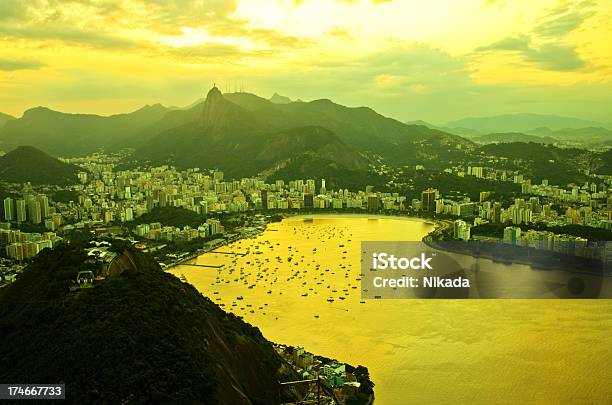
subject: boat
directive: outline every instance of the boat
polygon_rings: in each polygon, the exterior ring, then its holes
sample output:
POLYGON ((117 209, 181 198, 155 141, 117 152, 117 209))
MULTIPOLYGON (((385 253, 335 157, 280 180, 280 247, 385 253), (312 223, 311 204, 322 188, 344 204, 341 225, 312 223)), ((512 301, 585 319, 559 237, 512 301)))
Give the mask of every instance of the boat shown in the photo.
POLYGON ((334 302, 334 299, 332 298, 328 298, 327 301, 330 302, 334 302))

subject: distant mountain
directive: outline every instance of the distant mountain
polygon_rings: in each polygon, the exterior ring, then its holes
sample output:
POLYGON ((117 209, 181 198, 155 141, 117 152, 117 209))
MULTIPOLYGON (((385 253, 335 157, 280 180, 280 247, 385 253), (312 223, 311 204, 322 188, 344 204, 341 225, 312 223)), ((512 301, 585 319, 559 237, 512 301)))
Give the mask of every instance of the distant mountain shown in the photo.
POLYGON ((62 185, 77 183, 77 173, 83 170, 76 166, 65 163, 31 146, 19 146, 14 150, 0 157, 0 180, 17 183, 21 183, 30 182, 34 184, 47 184, 62 185))
POLYGON ((2 127, 7 121, 16 119, 16 118, 8 114, 7 114, 0 112, 0 127, 2 127))
POLYGON ((504 133, 493 133, 474 137, 470 138, 472 141, 483 144, 494 143, 528 142, 531 142, 545 144, 553 144, 559 141, 558 140, 550 136, 541 137, 541 136, 530 135, 516 132, 508 132, 504 133))
POLYGON ((231 177, 247 176, 266 171, 273 173, 276 168, 290 166, 293 160, 306 153, 313 153, 323 162, 332 162, 339 167, 349 170, 364 171, 368 166, 368 161, 355 150, 343 142, 330 130, 316 126, 295 126, 282 129, 283 125, 277 125, 275 111, 265 115, 259 108, 263 102, 266 107, 275 107, 271 102, 245 93, 237 93, 225 96, 216 88, 212 88, 208 94, 205 102, 183 113, 188 114, 200 113, 197 119, 164 131, 136 150, 132 158, 138 162, 163 163, 172 163, 182 168, 193 167, 211 168, 216 167, 222 169, 231 177), (235 104, 233 100, 238 100, 241 104, 235 104))
POLYGON ((483 134, 501 132, 524 132, 532 130, 539 127, 547 127, 553 130, 568 128, 580 128, 594 126, 601 126, 601 124, 591 121, 574 118, 553 115, 535 114, 509 114, 484 117, 472 117, 446 123, 444 127, 456 128, 456 127, 473 129, 483 134))
POLYGON ((540 127, 527 132, 532 135, 553 137, 556 139, 570 143, 575 143, 581 145, 594 147, 601 146, 612 146, 612 130, 601 127, 569 128, 565 128, 557 130, 552 130, 546 127, 540 127))
POLYGON ((90 114, 71 114, 54 111, 44 107, 37 107, 26 111, 21 118, 7 121, 4 126, 0 128, 0 149, 9 150, 19 145, 28 144, 33 145, 51 154, 61 156, 68 156, 88 154, 102 148, 116 148, 137 146, 137 140, 147 139, 147 135, 150 131, 149 125, 159 121, 170 110, 159 104, 146 106, 131 113, 108 116, 102 116, 90 114))
MULTIPOLYGON (((230 313, 226 313, 192 286, 163 271, 154 259, 130 248, 118 249, 119 255, 111 262, 105 280, 91 288, 68 292, 80 270, 91 270, 97 274, 102 272, 101 265, 92 261, 77 241, 51 250, 46 249, 20 274, 15 282, 0 291, 0 381, 42 381, 65 382, 67 403, 107 403, 122 404, 133 403, 200 404, 278 404, 278 382, 299 379, 295 372, 284 365, 271 343, 264 338, 259 330, 230 313)), ((283 402, 298 402, 297 389, 284 391, 283 402)))
POLYGON ((272 103, 277 104, 287 104, 292 102, 293 101, 289 98, 285 96, 282 96, 277 93, 274 93, 272 97, 269 99, 272 103))
POLYGON ((408 121, 404 124, 411 125, 419 125, 424 126, 428 128, 433 129, 451 134, 458 135, 464 137, 468 137, 479 136, 483 134, 476 130, 467 128, 457 127, 452 128, 443 126, 438 126, 422 120, 416 120, 414 121, 408 121))

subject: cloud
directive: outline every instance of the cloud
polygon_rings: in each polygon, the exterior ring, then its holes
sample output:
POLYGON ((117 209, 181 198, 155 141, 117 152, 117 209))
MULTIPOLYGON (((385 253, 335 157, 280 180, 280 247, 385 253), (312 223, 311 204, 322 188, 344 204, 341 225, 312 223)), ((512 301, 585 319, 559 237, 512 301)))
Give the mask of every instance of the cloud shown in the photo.
POLYGON ((251 27, 248 22, 236 18, 232 15, 236 8, 236 1, 218 0, 195 1, 189 0, 134 0, 127 2, 103 0, 33 0, 29 3, 0 0, 0 40, 22 40, 26 43, 42 45, 54 41, 70 46, 83 47, 112 51, 125 49, 132 55, 138 52, 148 55, 166 55, 180 58, 188 63, 201 62, 206 58, 228 58, 227 63, 242 57, 268 57, 284 50, 302 48, 311 44, 309 39, 288 35, 277 30, 251 27), (181 38, 187 30, 206 33, 201 45, 190 43, 182 49, 168 47, 160 38, 181 38), (1 13, 5 13, 14 17, 3 19, 1 13))
POLYGON ((554 71, 574 71, 582 69, 586 67, 586 63, 577 53, 574 47, 550 42, 537 46, 532 44, 530 37, 524 35, 515 37, 507 37, 489 45, 477 48, 475 53, 483 53, 501 51, 511 51, 523 56, 526 61, 534 64, 542 69, 554 71))
POLYGON ((381 112, 397 116, 404 116, 408 109, 415 112, 415 108, 424 111, 440 103, 439 97, 443 100, 455 100, 474 88, 474 84, 470 77, 470 72, 465 61, 454 57, 439 49, 421 43, 404 43, 393 48, 349 60, 342 58, 292 70, 278 73, 271 77, 262 78, 260 82, 266 87, 261 92, 278 92, 302 99, 331 98, 347 105, 363 105, 365 99, 367 105, 376 108, 381 108, 381 112), (425 96, 429 100, 437 100, 433 104, 423 103, 417 107, 413 104, 416 96, 425 96))
POLYGON ((16 59, 0 58, 0 71, 12 71, 34 69, 38 69, 47 65, 42 62, 34 60, 25 60, 21 59, 21 60, 16 59))
POLYGON ((24 1, 18 0, 2 0, 0 3, 0 21, 20 18, 25 16, 27 7, 24 1))
POLYGON ((549 14, 545 21, 539 24, 533 31, 536 34, 547 37, 555 38, 563 36, 579 28, 584 22, 596 13, 591 8, 592 2, 581 2, 572 9, 568 9, 564 7, 556 9, 549 13, 549 14))
POLYGON ((588 64, 578 55, 573 47, 565 46, 553 43, 548 44, 545 44, 536 49, 532 48, 526 51, 527 59, 536 63, 547 70, 564 71, 574 71, 582 69, 588 64))
POLYGON ((219 43, 206 43, 192 46, 172 47, 165 47, 165 52, 170 55, 179 59, 184 62, 203 64, 210 63, 231 62, 244 57, 251 55, 250 53, 244 51, 237 46, 219 43))
POLYGON ((0 24, 0 36, 11 38, 41 40, 46 41, 51 40, 55 40, 70 44, 85 45, 97 48, 116 49, 120 48, 123 49, 133 48, 138 46, 138 42, 133 40, 95 30, 80 29, 65 25, 56 25, 52 24, 45 26, 27 26, 7 24, 0 24))

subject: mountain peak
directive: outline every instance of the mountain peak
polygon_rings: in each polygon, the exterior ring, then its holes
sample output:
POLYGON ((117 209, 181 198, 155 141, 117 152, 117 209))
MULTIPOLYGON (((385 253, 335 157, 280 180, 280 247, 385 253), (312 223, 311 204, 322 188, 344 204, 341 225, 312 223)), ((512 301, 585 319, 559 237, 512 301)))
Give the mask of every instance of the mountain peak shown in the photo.
POLYGON ((275 92, 271 98, 268 100, 272 102, 272 103, 279 104, 288 104, 292 102, 292 100, 288 97, 280 95, 279 94, 275 92))
POLYGON ((207 129, 213 133, 220 133, 231 128, 244 125, 246 120, 248 120, 246 111, 239 106, 230 101, 224 97, 219 89, 215 85, 208 93, 203 108, 202 122, 207 129))
POLYGON ((29 145, 19 145, 13 150, 7 153, 7 155, 16 154, 26 154, 24 153, 32 154, 36 154, 40 156, 50 156, 41 150, 33 146, 29 145))
POLYGON ((53 184, 60 185, 73 184, 76 180, 76 175, 80 169, 76 166, 65 163, 32 146, 26 145, 22 145, 0 157, 0 166, 3 170, 0 174, 0 180, 15 183, 21 183, 30 182, 34 184, 53 184))
POLYGON ((214 85, 209 91, 206 98, 204 103, 203 114, 203 121, 205 125, 213 127, 217 126, 224 118, 225 114, 225 109, 223 105, 226 101, 223 96, 220 90, 214 85))
POLYGON ((219 98, 223 98, 221 91, 215 86, 213 86, 209 91, 207 94, 206 101, 209 102, 218 100, 219 98))
POLYGON ((37 115, 47 114, 55 112, 47 107, 42 106, 38 106, 26 110, 23 114, 23 117, 29 117, 37 115))

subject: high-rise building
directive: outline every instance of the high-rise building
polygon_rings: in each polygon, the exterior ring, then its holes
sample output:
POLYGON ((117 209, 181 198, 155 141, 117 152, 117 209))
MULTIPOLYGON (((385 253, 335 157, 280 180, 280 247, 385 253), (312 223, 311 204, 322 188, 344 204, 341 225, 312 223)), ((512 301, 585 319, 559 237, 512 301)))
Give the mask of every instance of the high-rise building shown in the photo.
POLYGON ((14 208, 13 199, 9 197, 8 197, 4 199, 4 217, 5 221, 10 221, 14 220, 14 208))
POLYGON ((24 259, 24 253, 23 244, 19 242, 15 243, 13 243, 6 247, 6 251, 7 255, 9 258, 21 261, 24 259))
POLYGON ((38 199, 31 199, 28 204, 30 221, 33 224, 40 224, 42 221, 42 216, 41 205, 38 199))
POLYGON ((114 218, 113 211, 109 210, 105 210, 107 211, 104 211, 104 223, 107 224, 111 223, 112 222, 114 218))
POLYGON ((261 191, 261 199, 262 209, 267 210, 268 208, 268 190, 264 189, 262 190, 261 191))
POLYGON ((313 179, 307 179, 306 184, 307 192, 312 193, 314 194, 316 190, 315 185, 315 180, 313 179))
POLYGON ((521 184, 521 190, 522 194, 530 194, 531 192, 532 187, 531 186, 531 180, 527 179, 528 180, 524 180, 521 184))
POLYGON ((87 172, 79 172, 77 175, 78 178, 80 182, 84 184, 85 182, 86 184, 88 176, 87 172))
POLYGON ((369 195, 368 198, 367 203, 368 211, 373 212, 377 212, 380 208, 380 198, 376 195, 369 195))
POLYGON ((320 194, 326 194, 326 190, 325 179, 322 179, 321 181, 321 185, 320 194))
POLYGON ((491 221, 494 223, 499 223, 501 220, 501 212, 502 208, 500 202, 495 202, 492 207, 491 216, 491 221))
POLYGON ((434 212, 435 208, 435 201, 437 197, 438 190, 436 189, 430 188, 421 192, 421 210, 429 212, 434 212))
POLYGON ((479 195, 479 201, 482 202, 486 201, 490 197, 492 193, 489 191, 481 191, 479 195))
POLYGON ((223 233, 224 230, 223 227, 218 219, 209 219, 205 222, 208 226, 210 231, 209 232, 210 235, 215 235, 223 233))
POLYGON ((453 233, 455 238, 458 239, 462 240, 466 240, 466 241, 470 239, 471 227, 469 224, 462 220, 455 220, 453 226, 453 233))
POLYGON ((50 213, 49 200, 47 196, 43 194, 42 194, 38 196, 38 201, 40 204, 41 214, 43 218, 45 218, 49 217, 50 213))
POLYGON ((473 166, 475 167, 468 167, 468 175, 472 175, 478 178, 483 178, 483 167, 473 166))
POLYGON ((313 208, 314 204, 314 200, 313 195, 312 193, 304 193, 303 197, 304 201, 304 208, 313 208))
POLYGON ((503 242, 509 244, 518 244, 516 243, 520 240, 521 234, 521 228, 517 227, 506 227, 504 230, 503 238, 503 242))
POLYGON ((222 182, 224 178, 224 173, 221 171, 217 170, 213 172, 213 181, 218 182, 222 182))
POLYGON ((26 205, 25 201, 26 200, 20 199, 16 201, 16 218, 18 222, 25 222, 26 220, 26 205))

